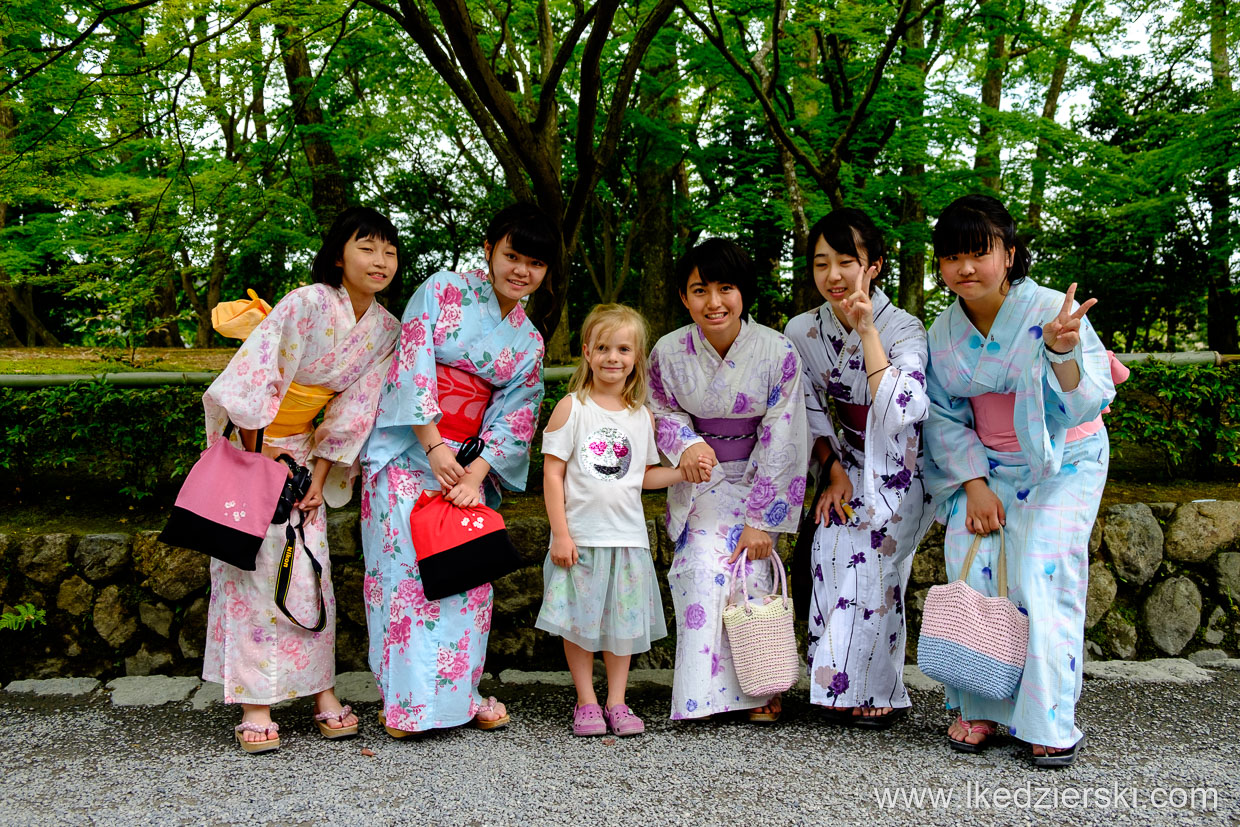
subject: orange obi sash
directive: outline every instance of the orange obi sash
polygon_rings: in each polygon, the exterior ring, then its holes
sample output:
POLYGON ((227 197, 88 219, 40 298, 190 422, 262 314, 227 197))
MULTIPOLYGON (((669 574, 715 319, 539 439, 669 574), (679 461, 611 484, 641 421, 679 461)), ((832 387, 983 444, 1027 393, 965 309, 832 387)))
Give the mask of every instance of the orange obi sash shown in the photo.
POLYGON ((490 400, 492 389, 487 381, 475 375, 454 367, 442 364, 436 364, 436 378, 438 393, 438 403, 443 415, 438 424, 439 432, 442 438, 459 443, 479 434, 487 406, 490 400))
POLYGON ((266 435, 272 437, 287 437, 312 431, 313 421, 318 414, 337 393, 320 386, 308 386, 292 382, 282 401, 275 419, 266 429, 266 435))

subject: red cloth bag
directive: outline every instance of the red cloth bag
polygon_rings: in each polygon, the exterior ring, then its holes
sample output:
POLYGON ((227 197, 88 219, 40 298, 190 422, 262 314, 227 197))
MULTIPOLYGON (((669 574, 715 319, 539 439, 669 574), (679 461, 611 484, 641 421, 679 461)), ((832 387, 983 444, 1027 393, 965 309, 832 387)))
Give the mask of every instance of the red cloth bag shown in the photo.
POLYGON ((484 504, 463 509, 447 501, 439 491, 424 491, 415 503, 410 518, 410 530, 424 592, 428 600, 436 600, 467 591, 505 576, 520 567, 520 560, 500 514, 484 504))

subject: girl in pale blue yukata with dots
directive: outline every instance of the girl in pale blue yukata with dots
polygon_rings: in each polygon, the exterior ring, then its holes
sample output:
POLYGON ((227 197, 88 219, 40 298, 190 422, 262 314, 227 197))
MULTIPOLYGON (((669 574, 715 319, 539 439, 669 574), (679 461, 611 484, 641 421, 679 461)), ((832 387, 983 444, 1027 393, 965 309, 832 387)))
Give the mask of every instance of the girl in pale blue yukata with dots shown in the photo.
POLYGON ((967 195, 944 209, 932 233, 941 280, 957 298, 930 327, 929 417, 925 426, 926 480, 939 520, 946 523, 945 553, 949 581, 957 578, 974 535, 984 535, 976 562, 964 576, 969 585, 986 595, 998 594, 994 578, 1002 531, 1005 535, 1009 597, 1029 619, 1028 647, 1022 678, 1013 696, 995 701, 947 686, 947 705, 959 714, 947 733, 951 748, 977 753, 994 743, 998 725, 1029 745, 1031 762, 1040 767, 1069 766, 1085 742, 1074 715, 1080 695, 1089 538, 1106 479, 1109 457, 1108 435, 1100 417, 1114 396, 1113 362, 1085 315, 1097 300, 1075 303, 1076 283, 1064 293, 1035 284, 1028 276, 1032 257, 1017 236, 1015 223, 1003 204, 990 195, 967 195))

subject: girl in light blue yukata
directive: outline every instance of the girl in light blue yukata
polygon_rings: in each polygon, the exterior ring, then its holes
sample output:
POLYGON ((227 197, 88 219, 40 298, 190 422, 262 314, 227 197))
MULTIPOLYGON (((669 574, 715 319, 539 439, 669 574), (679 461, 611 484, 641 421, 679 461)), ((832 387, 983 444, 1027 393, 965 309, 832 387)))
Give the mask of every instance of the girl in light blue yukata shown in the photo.
POLYGON ((1074 718, 1080 692, 1088 561, 1088 542, 1106 479, 1109 456, 1108 436, 1100 415, 1115 395, 1108 354, 1085 315, 1096 300, 1074 303, 1075 283, 1064 293, 1034 284, 1028 277, 1031 255, 1018 239, 1013 218, 998 200, 986 194, 960 197, 943 211, 932 235, 942 281, 957 297, 929 328, 929 417, 924 429, 927 488, 933 497, 937 519, 946 523, 945 553, 949 580, 957 577, 974 535, 984 535, 978 557, 965 579, 974 588, 992 597, 1001 529, 1006 533, 1009 597, 1029 619, 1029 641, 1022 679, 1013 697, 995 701, 947 687, 947 706, 960 714, 948 731, 950 746, 959 751, 979 752, 993 742, 999 723, 1013 736, 1029 743, 1035 766, 1070 766, 1085 739, 1074 718))

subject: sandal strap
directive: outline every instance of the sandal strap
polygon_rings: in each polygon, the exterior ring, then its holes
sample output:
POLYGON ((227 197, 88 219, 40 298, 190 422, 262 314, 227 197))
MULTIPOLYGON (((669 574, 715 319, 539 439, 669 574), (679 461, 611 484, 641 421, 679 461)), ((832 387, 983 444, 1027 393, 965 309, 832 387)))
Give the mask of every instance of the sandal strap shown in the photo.
POLYGON ((240 733, 249 732, 265 734, 269 732, 278 734, 279 729, 278 724, 273 722, 265 725, 248 721, 244 721, 235 727, 235 731, 240 733))
POLYGON ((352 713, 351 706, 345 705, 337 712, 322 712, 314 715, 314 720, 325 722, 333 720, 343 722, 343 719, 352 713))
POLYGON ((973 722, 960 718, 957 720, 966 731, 966 736, 974 734, 981 734, 987 736, 994 735, 997 731, 995 724, 984 722, 973 722))

